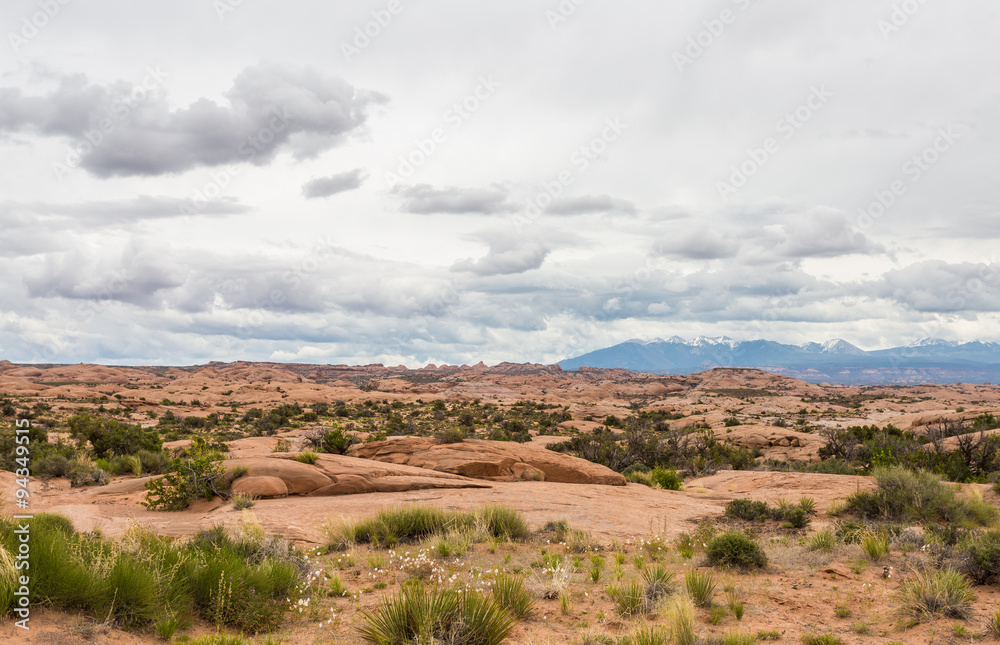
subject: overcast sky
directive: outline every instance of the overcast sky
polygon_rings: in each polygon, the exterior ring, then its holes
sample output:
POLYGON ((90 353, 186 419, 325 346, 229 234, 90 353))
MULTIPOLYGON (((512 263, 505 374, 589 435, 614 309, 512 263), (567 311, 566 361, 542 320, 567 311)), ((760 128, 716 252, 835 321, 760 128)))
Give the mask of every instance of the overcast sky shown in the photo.
POLYGON ((1000 340, 1000 75, 999 6, 986 0, 701 1, 513 0, 491 3, 450 0, 385 0, 352 2, 207 0, 135 1, 7 0, 0 23, 0 351, 12 361, 189 364, 235 359, 386 364, 552 362, 636 337, 718 335, 796 343, 840 337, 868 350, 926 338, 1000 340))

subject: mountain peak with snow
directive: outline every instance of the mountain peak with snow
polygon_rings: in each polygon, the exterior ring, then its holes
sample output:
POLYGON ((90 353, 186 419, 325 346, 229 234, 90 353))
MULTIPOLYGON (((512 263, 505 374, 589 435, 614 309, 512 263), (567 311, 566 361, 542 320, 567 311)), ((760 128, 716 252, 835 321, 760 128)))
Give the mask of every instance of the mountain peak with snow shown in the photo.
POLYGON ((934 346, 943 347, 957 347, 960 343, 939 338, 924 337, 906 346, 909 347, 930 347, 934 346))
POLYGON ((825 342, 821 345, 821 352, 829 354, 848 355, 865 355, 865 351, 848 342, 842 339, 832 339, 825 342))

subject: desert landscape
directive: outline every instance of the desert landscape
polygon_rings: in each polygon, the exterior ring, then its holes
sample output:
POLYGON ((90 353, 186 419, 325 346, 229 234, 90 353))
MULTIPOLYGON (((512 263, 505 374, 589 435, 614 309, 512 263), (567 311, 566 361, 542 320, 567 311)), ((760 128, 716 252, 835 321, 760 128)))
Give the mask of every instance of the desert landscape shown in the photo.
POLYGON ((1000 388, 991 385, 841 386, 808 383, 753 369, 716 369, 681 377, 525 364, 406 367, 236 363, 171 368, 86 365, 22 365, 0 362, 0 400, 11 462, 0 476, 5 504, 4 546, 15 555, 16 496, 15 419, 33 427, 28 507, 41 527, 57 514, 72 537, 65 556, 97 569, 80 544, 104 543, 112 558, 141 559, 147 540, 189 550, 228 540, 257 568, 273 560, 290 566, 291 581, 269 610, 220 611, 218 593, 168 603, 154 594, 146 611, 119 597, 103 606, 60 595, 53 582, 32 577, 31 632, 14 629, 16 598, 10 594, 2 626, 6 643, 418 643, 424 635, 390 636, 372 629, 393 601, 449 593, 496 601, 499 641, 450 623, 427 637, 443 643, 748 643, 764 641, 817 643, 954 642, 996 638, 1000 567, 994 485, 1000 388), (959 576, 969 596, 917 610, 903 592, 943 571, 959 576), (937 471, 944 483, 905 481, 904 488, 936 484, 939 492, 898 504, 883 494, 907 467, 937 471), (208 488, 179 500, 161 489, 160 505, 150 503, 150 485, 173 474, 207 481, 208 488), (400 514, 428 514, 413 532, 395 525, 400 514), (522 596, 517 607, 498 590, 511 586, 522 596), (719 555, 727 539, 743 542, 719 555))

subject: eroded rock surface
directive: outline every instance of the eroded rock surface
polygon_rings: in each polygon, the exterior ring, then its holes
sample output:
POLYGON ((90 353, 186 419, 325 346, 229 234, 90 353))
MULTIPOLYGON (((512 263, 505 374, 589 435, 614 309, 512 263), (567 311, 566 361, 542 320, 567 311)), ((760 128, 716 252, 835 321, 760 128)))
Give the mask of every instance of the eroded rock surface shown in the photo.
POLYGON ((441 444, 430 438, 418 437, 403 437, 353 446, 351 455, 381 462, 411 466, 468 477, 496 481, 541 481, 584 484, 625 485, 624 476, 604 466, 571 456, 551 451, 536 445, 484 440, 468 440, 458 443, 441 444))

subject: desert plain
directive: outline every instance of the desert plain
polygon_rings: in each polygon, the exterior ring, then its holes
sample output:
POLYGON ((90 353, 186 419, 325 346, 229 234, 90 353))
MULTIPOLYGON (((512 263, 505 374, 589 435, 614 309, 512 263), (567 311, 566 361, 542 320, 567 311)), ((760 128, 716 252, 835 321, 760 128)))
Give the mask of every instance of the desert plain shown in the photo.
MULTIPOLYGON (((659 629, 674 642, 670 597, 684 594, 689 572, 714 575, 716 590, 707 603, 693 608, 693 633, 699 643, 953 643, 993 639, 1000 589, 993 583, 971 585, 974 596, 965 611, 916 617, 901 608, 900 585, 941 567, 962 568, 963 551, 940 546, 948 521, 939 518, 882 522, 844 512, 845 499, 876 488, 872 464, 853 464, 846 474, 829 473, 830 437, 850 428, 894 429, 936 451, 961 451, 960 431, 1000 414, 1000 386, 982 384, 863 386, 812 384, 757 370, 720 368, 681 377, 524 364, 433 366, 421 369, 263 363, 214 363, 192 367, 114 367, 95 365, 16 365, 0 361, 0 399, 9 406, 2 422, 9 433, 19 417, 46 431, 46 442, 77 446, 66 420, 82 414, 155 430, 167 455, 181 460, 198 441, 219 447, 225 472, 238 474, 223 494, 195 500, 182 510, 146 508, 147 484, 161 474, 107 473, 94 483, 32 472, 29 512, 62 514, 77 533, 126 542, 140 529, 182 543, 216 527, 286 539, 309 558, 300 594, 266 632, 244 633, 195 613, 165 639, 152 624, 126 628, 115 619, 33 598, 30 630, 17 629, 10 613, 0 623, 2 642, 32 644, 206 642, 220 634, 233 634, 233 643, 362 643, 366 616, 417 577, 428 585, 463 586, 487 594, 498 571, 520 576, 534 604, 502 642, 516 644, 641 643, 643 629, 659 629), (440 534, 385 544, 337 540, 341 528, 385 509, 427 506, 468 513, 496 503, 520 513, 531 532, 515 540, 440 534), (597 433, 621 444, 641 417, 652 436, 675 437, 696 431, 741 456, 737 469, 728 460, 670 464, 683 483, 679 491, 657 486, 646 467, 614 468, 584 459, 570 446, 554 451, 551 446, 597 433), (749 535, 768 557, 766 566, 749 569, 709 565, 706 553, 710 540, 731 530, 749 535), (671 590, 634 612, 622 612, 615 586, 640 581, 656 566, 674 577, 671 590), (745 520, 726 513, 733 500, 764 501, 771 509, 803 504, 808 519, 797 522, 745 520), (889 552, 872 555, 848 530, 854 525, 885 538, 889 552), (321 437, 334 430, 351 444, 324 451, 321 437), (832 543, 818 548, 815 534, 833 535, 832 543), (250 505, 237 510, 236 493, 250 505), (264 424, 276 408, 285 412, 264 424)), ((944 483, 957 497, 992 506, 1000 500, 985 474, 966 483, 944 483)), ((16 474, 0 471, 5 516, 15 515, 16 474)), ((980 443, 996 430, 975 433, 980 443)))

